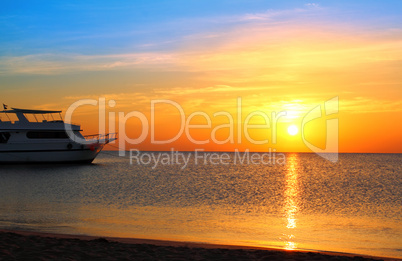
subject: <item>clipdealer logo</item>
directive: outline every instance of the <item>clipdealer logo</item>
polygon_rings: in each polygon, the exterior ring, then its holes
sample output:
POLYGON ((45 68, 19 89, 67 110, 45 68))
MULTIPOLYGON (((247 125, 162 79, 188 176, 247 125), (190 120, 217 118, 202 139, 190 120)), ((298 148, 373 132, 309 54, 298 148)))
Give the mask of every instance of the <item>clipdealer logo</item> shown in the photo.
MULTIPOLYGON (((280 118, 286 116, 286 111, 276 112, 274 111, 269 114, 263 111, 253 111, 247 114, 243 112, 241 96, 236 101, 236 110, 233 114, 227 111, 220 111, 214 112, 212 116, 202 111, 195 111, 187 115, 180 104, 171 100, 150 100, 150 115, 149 120, 145 114, 139 111, 123 112, 118 112, 117 116, 115 112, 108 112, 109 121, 108 125, 110 133, 116 129, 116 115, 118 120, 119 138, 119 148, 124 157, 126 144, 134 145, 142 143, 149 137, 150 143, 156 145, 173 143, 181 137, 185 135, 190 142, 195 145, 200 145, 210 143, 219 144, 241 144, 244 140, 254 145, 273 144, 277 144, 277 126, 280 118), (178 124, 179 129, 173 138, 165 139, 157 139, 156 131, 156 107, 159 105, 167 105, 176 110, 180 118, 178 124), (127 136, 125 127, 127 122, 130 118, 135 118, 141 122, 140 131, 140 135, 134 139, 127 136), (260 140, 254 139, 250 134, 251 129, 262 129, 271 130, 270 140, 267 136, 260 140), (211 130, 209 138, 204 140, 196 139, 190 132, 194 129, 207 129, 211 130), (212 124, 214 117, 225 117, 227 122, 218 124, 213 127, 212 124), (219 139, 217 133, 221 129, 225 129, 229 130, 228 136, 224 139, 219 139), (196 117, 203 118, 207 122, 204 124, 192 124, 192 119, 196 117), (263 120, 264 124, 255 124, 251 123, 253 117, 259 117, 263 120)), ((86 105, 98 106, 99 110, 99 134, 105 134, 106 130, 106 99, 102 97, 97 100, 93 99, 84 99, 76 101, 70 106, 66 112, 65 117, 66 122, 65 127, 71 139, 79 143, 85 143, 85 140, 75 135, 69 122, 72 122, 72 116, 74 112, 78 107, 86 105)), ((113 108, 117 103, 113 100, 108 100, 109 108, 113 108)))
MULTIPOLYGON (((243 139, 252 144, 258 145, 267 144, 277 144, 277 124, 280 118, 287 115, 286 111, 275 112, 274 111, 269 114, 263 111, 252 111, 246 115, 242 110, 242 98, 238 97, 236 105, 236 112, 232 114, 227 111, 219 111, 214 113, 212 117, 203 111, 197 111, 193 112, 186 117, 185 111, 178 102, 170 100, 150 100, 150 121, 141 111, 121 112, 108 112, 108 128, 112 133, 116 128, 116 122, 118 122, 119 138, 118 146, 119 150, 119 156, 126 156, 126 144, 134 145, 142 143, 149 137, 151 144, 169 144, 178 140, 182 135, 186 135, 187 138, 192 144, 197 145, 209 143, 220 144, 234 143, 241 144, 243 139), (155 126, 156 108, 158 104, 168 105, 177 110, 180 120, 180 126, 179 130, 174 137, 164 140, 156 139, 155 134, 157 130, 155 126), (131 118, 135 118, 141 122, 140 135, 136 138, 131 138, 126 135, 126 122, 131 118), (252 129, 269 129, 271 134, 270 139, 256 140, 252 138, 249 132, 252 129), (190 130, 193 129, 211 129, 209 140, 199 140, 192 136, 190 130), (227 138, 223 140, 218 139, 216 135, 217 131, 225 128, 229 130, 229 134, 227 138), (212 118, 218 116, 227 118, 227 123, 220 124, 212 127, 212 118), (191 124, 191 120, 195 117, 204 117, 206 124, 191 124), (250 120, 256 116, 262 118, 265 124, 251 124, 250 120)), ((332 162, 337 162, 338 158, 338 118, 327 119, 326 124, 326 145, 324 149, 318 147, 309 142, 306 138, 305 125, 317 119, 337 114, 339 110, 338 101, 338 96, 324 102, 324 106, 318 105, 305 114, 302 120, 301 127, 301 138, 303 142, 311 151, 324 158, 332 162)), ((106 134, 106 98, 101 97, 97 100, 93 99, 84 99, 76 101, 70 106, 66 112, 65 117, 66 122, 65 127, 67 133, 71 139, 78 143, 87 144, 88 141, 77 136, 68 122, 72 122, 72 115, 77 108, 84 105, 98 106, 99 120, 99 134, 106 134)), ((275 149, 269 148, 269 152, 265 153, 250 153, 249 149, 244 150, 245 156, 240 156, 247 159, 247 163, 256 164, 260 164, 266 162, 270 164, 286 164, 285 154, 276 151, 275 149), (275 155, 279 155, 276 161, 266 161, 266 158, 271 158, 275 155)), ((157 162, 174 162, 171 160, 159 161, 160 157, 157 160, 155 155, 147 155, 135 149, 130 149, 130 163, 133 158, 146 165, 157 162)), ((218 153, 213 153, 214 158, 209 157, 209 161, 213 163, 227 164, 227 155, 222 154, 223 159, 217 158, 218 153)), ((109 108, 115 107, 116 103, 113 99, 107 102, 109 108)), ((235 156, 239 159, 240 152, 236 149, 235 156)), ((202 150, 193 151, 199 155, 202 150)), ((181 155, 180 157, 183 159, 190 156, 181 155)), ((205 152, 204 155, 207 159, 209 154, 205 152)))

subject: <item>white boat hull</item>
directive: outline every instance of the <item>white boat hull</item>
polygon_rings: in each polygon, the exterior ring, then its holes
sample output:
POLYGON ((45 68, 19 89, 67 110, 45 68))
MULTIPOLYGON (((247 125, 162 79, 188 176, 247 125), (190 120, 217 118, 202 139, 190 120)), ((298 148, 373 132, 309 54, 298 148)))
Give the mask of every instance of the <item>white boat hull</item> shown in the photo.
POLYGON ((6 151, 0 151, 0 164, 31 163, 91 163, 104 146, 100 144, 98 148, 93 148, 62 150, 34 150, 30 151, 26 150, 6 151))

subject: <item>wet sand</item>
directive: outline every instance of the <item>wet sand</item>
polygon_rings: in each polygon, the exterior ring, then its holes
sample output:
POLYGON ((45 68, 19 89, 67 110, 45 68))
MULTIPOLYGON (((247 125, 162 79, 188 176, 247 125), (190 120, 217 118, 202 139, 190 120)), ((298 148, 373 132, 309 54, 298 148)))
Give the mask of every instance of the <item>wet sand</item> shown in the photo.
POLYGON ((0 260, 274 260, 314 260, 318 261, 323 260, 337 260, 341 261, 354 260, 396 260, 339 253, 321 252, 291 251, 272 249, 255 248, 251 247, 207 244, 143 239, 119 238, 102 238, 90 236, 86 236, 54 234, 22 231, 0 230, 0 260))

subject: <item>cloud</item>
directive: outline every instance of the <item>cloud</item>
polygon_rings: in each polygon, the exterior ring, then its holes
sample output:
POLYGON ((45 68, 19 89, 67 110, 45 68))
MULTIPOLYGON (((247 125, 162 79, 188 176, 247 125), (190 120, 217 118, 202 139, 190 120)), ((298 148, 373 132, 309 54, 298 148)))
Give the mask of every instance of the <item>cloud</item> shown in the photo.
POLYGON ((250 44, 244 39, 253 39, 257 42, 262 34, 270 34, 277 38, 280 31, 286 31, 290 30, 279 25, 284 21, 294 20, 295 15, 312 11, 308 8, 285 10, 269 10, 258 13, 251 13, 236 15, 227 15, 208 17, 201 17, 173 19, 162 24, 152 24, 145 28, 126 31, 100 32, 87 32, 83 31, 71 32, 59 32, 53 41, 48 39, 41 44, 45 45, 50 42, 54 45, 66 49, 77 50, 73 53, 59 52, 55 51, 44 53, 35 52, 28 55, 14 56, 3 56, 0 60, 0 74, 59 74, 77 71, 95 71, 114 70, 120 68, 135 68, 139 66, 163 66, 168 70, 174 66, 192 66, 190 61, 201 62, 215 61, 211 54, 223 51, 219 47, 230 48, 230 43, 237 45, 250 44), (124 44, 132 48, 122 48, 122 53, 112 53, 104 55, 93 55, 80 53, 77 44, 85 46, 96 53, 96 49, 89 45, 100 42, 102 38, 107 38, 107 42, 111 41, 111 45, 121 46, 123 41, 128 43, 124 44), (147 40, 138 41, 139 38, 144 37, 145 32, 147 40), (171 35, 162 39, 157 35, 171 35), (154 51, 142 51, 148 48, 154 51), (69 42, 70 46, 62 46, 69 42))
POLYGON ((365 97, 358 96, 354 98, 346 100, 340 100, 340 109, 342 112, 355 113, 353 114, 360 113, 376 113, 397 112, 402 112, 402 101, 398 100, 396 101, 392 100, 376 99, 365 97))
POLYGON ((357 36, 342 30, 329 32, 324 29, 316 28, 302 28, 286 25, 277 25, 269 27, 259 25, 234 27, 232 31, 221 34, 206 33, 187 38, 180 49, 156 52, 138 52, 118 54, 97 55, 63 54, 48 53, 20 56, 3 56, 0 60, 0 74, 61 74, 69 72, 121 70, 136 69, 148 69, 165 71, 178 70, 189 72, 198 72, 202 71, 229 80, 242 82, 244 77, 262 80, 284 80, 294 78, 293 69, 299 68, 304 69, 309 68, 352 67, 363 63, 390 62, 402 60, 402 53, 400 47, 402 43, 402 38, 395 38, 394 32, 390 32, 393 36, 381 34, 381 39, 375 32, 368 35, 357 36), (236 73, 236 77, 226 77, 224 72, 236 73), (257 75, 249 73, 253 70, 264 72, 257 75))
MULTIPOLYGON (((323 105, 326 101, 338 96, 339 98, 339 112, 344 113, 363 114, 367 113, 402 112, 402 101, 398 100, 372 98, 365 96, 356 96, 356 93, 352 93, 346 92, 341 94, 337 92, 319 93, 315 92, 298 95, 289 94, 285 95, 271 95, 268 90, 261 88, 257 88, 253 90, 245 88, 238 88, 231 86, 218 85, 208 87, 195 89, 191 87, 183 88, 174 88, 169 90, 159 89, 122 93, 107 93, 95 95, 83 96, 69 96, 64 98, 62 103, 51 107, 47 106, 46 109, 60 109, 61 104, 66 108, 74 102, 83 99, 94 99, 105 98, 107 102, 113 99, 116 103, 114 110, 127 112, 134 111, 139 111, 146 114, 150 112, 151 101, 156 100, 169 100, 178 103, 187 114, 197 111, 203 111, 211 115, 219 111, 228 111, 232 113, 238 111, 238 99, 241 99, 242 109, 244 116, 254 111, 263 111, 266 113, 286 111, 287 115, 283 120, 290 121, 303 118, 305 114, 318 105, 323 105)), ((96 113, 97 108, 87 108, 87 113, 93 111, 96 113)))
POLYGON ((68 72, 89 71, 99 71, 112 70, 118 68, 126 68, 130 67, 134 68, 140 66, 146 67, 149 66, 155 66, 176 63, 176 59, 173 54, 163 53, 134 53, 110 55, 90 55, 68 54, 54 54, 49 53, 45 54, 41 54, 12 57, 3 57, 0 61, 0 74, 60 74, 68 72))
POLYGON ((320 8, 320 5, 316 3, 308 3, 304 5, 307 7, 310 8, 320 8))

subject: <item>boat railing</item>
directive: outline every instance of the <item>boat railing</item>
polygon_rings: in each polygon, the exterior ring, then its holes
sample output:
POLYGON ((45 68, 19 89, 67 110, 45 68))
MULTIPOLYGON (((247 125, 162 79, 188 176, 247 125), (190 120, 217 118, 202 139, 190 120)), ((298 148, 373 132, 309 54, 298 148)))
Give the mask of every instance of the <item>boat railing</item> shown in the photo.
POLYGON ((99 134, 85 135, 84 138, 89 142, 99 143, 103 142, 108 143, 117 139, 117 133, 110 133, 106 134, 99 134))

